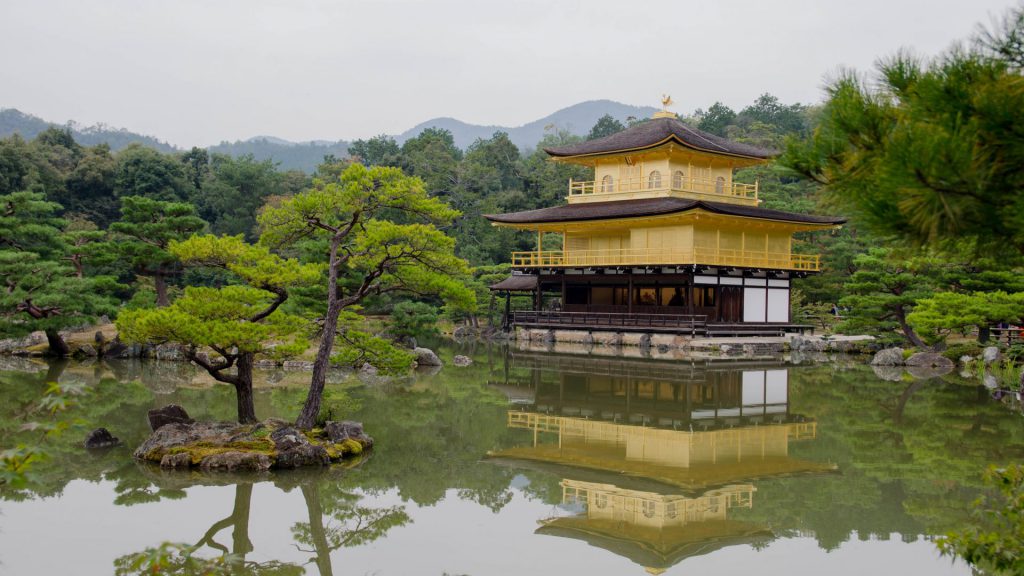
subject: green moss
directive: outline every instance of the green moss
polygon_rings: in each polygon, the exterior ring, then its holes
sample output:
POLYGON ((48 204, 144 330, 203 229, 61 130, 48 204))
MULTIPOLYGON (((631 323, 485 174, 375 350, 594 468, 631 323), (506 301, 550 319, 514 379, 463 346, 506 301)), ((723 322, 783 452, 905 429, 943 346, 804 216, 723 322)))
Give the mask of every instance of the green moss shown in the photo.
POLYGON ((207 442, 200 442, 172 448, 166 453, 171 454, 186 453, 190 455, 193 465, 198 464, 207 457, 218 454, 237 451, 255 453, 261 453, 271 457, 277 456, 273 442, 267 438, 249 441, 239 441, 222 444, 214 444, 207 442))
POLYGON ((351 439, 347 439, 340 443, 342 453, 361 454, 363 450, 363 446, 358 441, 351 439))

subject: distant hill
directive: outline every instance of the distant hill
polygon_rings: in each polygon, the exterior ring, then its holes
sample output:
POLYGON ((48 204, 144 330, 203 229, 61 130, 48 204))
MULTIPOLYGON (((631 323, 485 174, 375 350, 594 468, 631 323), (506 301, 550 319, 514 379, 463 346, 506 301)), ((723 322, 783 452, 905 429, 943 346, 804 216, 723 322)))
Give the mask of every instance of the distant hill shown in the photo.
POLYGON ((492 125, 484 126, 466 123, 450 117, 435 118, 419 124, 395 137, 400 144, 418 135, 427 128, 442 128, 450 131, 457 146, 464 149, 479 138, 489 139, 496 131, 508 132, 510 140, 522 150, 533 148, 543 138, 546 127, 553 126, 581 136, 586 135, 602 115, 609 114, 624 123, 628 117, 647 118, 658 110, 652 107, 634 106, 623 104, 609 100, 595 100, 579 103, 557 111, 545 117, 518 127, 509 127, 492 125))
POLYGON ((295 143, 277 138, 260 136, 243 141, 237 141, 232 143, 224 142, 208 147, 209 152, 225 154, 234 157, 250 154, 257 160, 269 159, 279 164, 281 170, 299 170, 310 173, 322 162, 325 156, 332 155, 338 158, 348 157, 348 143, 342 140, 334 143, 322 141, 295 143))
POLYGON ((50 126, 67 127, 71 129, 76 141, 86 146, 91 146, 105 142, 115 151, 123 148, 132 143, 137 142, 164 152, 172 152, 177 150, 175 147, 154 137, 139 134, 101 124, 85 127, 72 121, 65 124, 59 124, 46 121, 38 117, 21 112, 16 109, 0 109, 0 139, 16 133, 21 135, 24 139, 30 140, 50 126))
MULTIPOLYGON (((453 118, 438 118, 424 122, 396 136, 396 140, 401 143, 420 134, 424 129, 432 127, 447 129, 452 133, 456 146, 465 149, 479 138, 488 139, 497 131, 507 132, 511 140, 522 150, 532 149, 543 138, 546 128, 555 127, 581 136, 586 135, 601 116, 609 114, 624 123, 629 117, 646 118, 657 110, 652 107, 631 106, 608 100, 595 100, 581 103, 562 109, 542 118, 518 127, 470 124, 453 118)), ((272 159, 283 170, 296 169, 311 173, 327 154, 342 158, 347 156, 349 143, 343 140, 332 142, 322 140, 297 143, 268 135, 262 135, 242 141, 224 142, 207 148, 212 153, 221 153, 236 157, 250 153, 258 160, 272 159)), ((0 139, 16 133, 27 139, 31 139, 51 125, 70 127, 78 143, 89 146, 106 142, 114 152, 136 142, 164 152, 180 152, 181 150, 156 138, 101 124, 85 127, 73 122, 58 124, 12 109, 0 109, 0 139)))

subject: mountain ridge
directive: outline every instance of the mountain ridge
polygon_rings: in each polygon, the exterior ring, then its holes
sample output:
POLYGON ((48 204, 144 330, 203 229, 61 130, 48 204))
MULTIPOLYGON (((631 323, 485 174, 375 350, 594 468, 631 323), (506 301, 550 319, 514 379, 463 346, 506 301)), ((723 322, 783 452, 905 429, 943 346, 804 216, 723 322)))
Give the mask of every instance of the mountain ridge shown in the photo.
MULTIPOLYGON (((638 118, 649 117, 657 108, 629 105, 605 99, 582 102, 562 108, 546 116, 519 126, 483 125, 470 123, 448 116, 429 119, 393 137, 400 144, 418 135, 427 128, 441 128, 451 131, 455 145, 464 150, 478 139, 488 139, 496 132, 506 132, 513 143, 524 152, 535 147, 549 129, 560 129, 584 137, 601 116, 608 114, 624 123, 631 117, 638 118)), ((233 142, 225 141, 205 147, 209 152, 227 154, 235 157, 250 153, 258 160, 271 160, 279 164, 281 169, 295 169, 311 172, 327 156, 346 157, 350 141, 342 139, 333 142, 324 140, 295 142, 265 134, 233 142)), ((0 108, 0 139, 16 134, 30 140, 50 126, 68 127, 79 143, 90 146, 106 142, 114 152, 136 142, 163 152, 180 152, 184 150, 152 136, 133 132, 124 128, 116 128, 101 123, 86 127, 71 120, 62 124, 48 121, 14 108, 0 108)))

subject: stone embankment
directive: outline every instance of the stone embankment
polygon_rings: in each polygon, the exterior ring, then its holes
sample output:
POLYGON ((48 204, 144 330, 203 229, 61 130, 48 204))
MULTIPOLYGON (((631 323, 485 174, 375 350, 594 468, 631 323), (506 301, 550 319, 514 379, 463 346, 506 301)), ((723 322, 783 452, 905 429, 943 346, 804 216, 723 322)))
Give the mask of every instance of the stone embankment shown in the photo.
POLYGON ((799 335, 714 338, 670 334, 635 332, 525 329, 519 327, 514 334, 518 349, 527 350, 585 354, 689 360, 700 359, 777 359, 788 353, 799 358, 807 358, 834 353, 856 354, 873 352, 875 348, 874 339, 869 336, 803 336, 799 335))
MULTIPOLYGON (((96 358, 115 359, 150 359, 170 361, 186 361, 185 347, 175 344, 149 345, 125 344, 119 339, 116 328, 112 323, 105 323, 100 325, 79 327, 60 332, 70 349, 72 357, 80 359, 96 358)), ((0 356, 41 357, 48 353, 48 346, 45 334, 39 330, 21 338, 4 339, 0 340, 0 356)), ((266 369, 281 368, 294 371, 313 371, 313 362, 309 360, 295 359, 282 361, 263 358, 255 362, 255 368, 266 369)), ((413 351, 416 356, 415 367, 440 367, 443 363, 431 349, 417 347, 413 351)), ((364 372, 376 373, 374 369, 368 364, 363 367, 364 372)), ((207 354, 200 351, 199 356, 207 354)))

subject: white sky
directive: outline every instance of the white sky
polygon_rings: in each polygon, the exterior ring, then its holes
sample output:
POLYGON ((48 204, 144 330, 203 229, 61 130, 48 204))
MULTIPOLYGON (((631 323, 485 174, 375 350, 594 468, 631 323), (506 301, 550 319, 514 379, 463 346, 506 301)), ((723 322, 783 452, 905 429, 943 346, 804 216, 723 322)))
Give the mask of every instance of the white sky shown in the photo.
POLYGON ((101 122, 156 136, 179 146, 203 145, 267 134, 292 140, 365 138, 380 133, 398 133, 434 116, 450 116, 476 124, 520 125, 580 101, 605 98, 636 105, 658 105, 662 92, 673 94, 675 111, 688 113, 719 100, 739 109, 767 90, 787 102, 819 102, 824 77, 843 67, 870 68, 875 60, 905 46, 929 56, 970 35, 978 22, 987 23, 1013 4, 1008 0, 693 0, 648 1, 470 0, 411 1, 379 0, 0 0, 0 107, 12 107, 54 121, 101 122))

